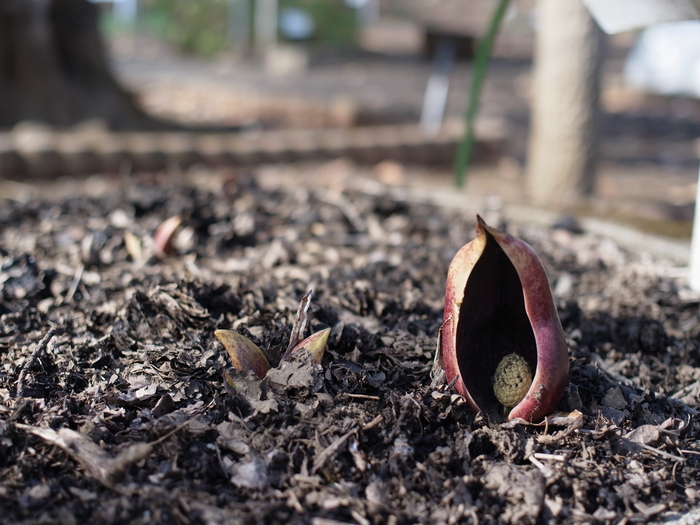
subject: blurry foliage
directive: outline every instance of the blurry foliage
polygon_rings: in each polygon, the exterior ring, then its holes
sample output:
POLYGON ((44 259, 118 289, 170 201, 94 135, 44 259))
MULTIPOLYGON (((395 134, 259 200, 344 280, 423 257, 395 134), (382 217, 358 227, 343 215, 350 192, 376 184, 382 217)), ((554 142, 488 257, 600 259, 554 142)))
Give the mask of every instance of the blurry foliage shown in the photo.
POLYGON ((306 10, 314 20, 316 26, 315 33, 312 38, 313 42, 325 45, 345 47, 353 43, 358 29, 357 18, 354 10, 346 6, 343 0, 279 0, 280 9, 288 7, 300 8, 306 10))
MULTIPOLYGON (((138 25, 137 29, 150 33, 172 45, 181 52, 204 57, 211 57, 226 50, 228 46, 228 36, 227 32, 229 0, 141 0, 139 8, 138 25)), ((290 7, 305 9, 311 16, 315 24, 315 32, 309 43, 331 47, 346 47, 353 44, 358 27, 355 11, 345 5, 344 0, 279 0, 279 9, 290 7)), ((121 24, 112 16, 111 11, 106 11, 103 20, 103 29, 112 34, 132 29, 121 24)), ((250 0, 250 26, 252 34, 255 0, 250 0)))
POLYGON ((146 0, 142 5, 139 21, 142 28, 154 33, 170 43, 183 52, 207 57, 215 55, 225 49, 227 45, 227 16, 228 4, 227 0, 202 0, 194 1, 172 0, 146 0))

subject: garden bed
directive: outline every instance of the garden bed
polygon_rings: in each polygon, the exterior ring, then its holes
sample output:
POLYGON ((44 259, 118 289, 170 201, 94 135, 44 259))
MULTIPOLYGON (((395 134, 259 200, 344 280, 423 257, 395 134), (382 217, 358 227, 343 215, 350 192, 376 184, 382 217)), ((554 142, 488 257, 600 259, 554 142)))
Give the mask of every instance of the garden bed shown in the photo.
POLYGON ((643 523, 689 512, 698 505, 700 470, 698 403, 700 372, 698 302, 679 293, 679 283, 659 273, 659 263, 592 234, 512 223, 498 225, 533 245, 547 268, 570 349, 570 386, 557 418, 542 426, 494 422, 470 413, 460 397, 443 385, 431 385, 431 370, 440 322, 447 266, 457 249, 474 236, 474 214, 406 201, 375 184, 369 193, 349 179, 313 184, 222 171, 193 180, 144 174, 112 183, 112 189, 95 196, 78 195, 0 201, 0 505, 4 523, 358 523, 643 523), (232 364, 213 331, 233 328, 268 350, 287 346, 299 299, 310 289, 315 290, 309 311, 309 331, 332 328, 321 366, 300 355, 287 365, 285 380, 234 374, 238 392, 227 386, 221 373, 232 364), (178 215, 183 221, 171 255, 157 255, 150 239, 163 220, 178 215))

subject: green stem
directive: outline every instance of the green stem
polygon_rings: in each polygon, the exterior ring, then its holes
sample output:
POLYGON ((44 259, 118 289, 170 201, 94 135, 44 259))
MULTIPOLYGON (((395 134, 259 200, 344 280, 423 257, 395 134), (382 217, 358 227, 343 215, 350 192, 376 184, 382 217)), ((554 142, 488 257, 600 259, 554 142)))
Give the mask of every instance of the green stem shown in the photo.
POLYGON ((510 0, 500 0, 498 5, 490 21, 487 33, 484 38, 479 44, 476 53, 468 106, 465 115, 465 135, 459 146, 455 166, 455 182, 458 188, 463 186, 472 152, 474 140, 474 123, 479 103, 482 84, 485 76, 494 40, 506 11, 510 0))

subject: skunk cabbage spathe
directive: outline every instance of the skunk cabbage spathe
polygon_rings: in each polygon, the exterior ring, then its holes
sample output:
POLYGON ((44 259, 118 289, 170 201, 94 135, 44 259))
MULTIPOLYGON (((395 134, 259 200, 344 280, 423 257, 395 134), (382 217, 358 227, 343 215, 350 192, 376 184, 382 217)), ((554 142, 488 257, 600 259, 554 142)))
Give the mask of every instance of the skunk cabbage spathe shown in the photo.
POLYGON ((447 382, 452 383, 473 411, 497 415, 509 410, 508 419, 521 418, 530 421, 539 421, 556 407, 567 387, 569 366, 567 345, 543 265, 533 249, 526 243, 489 226, 477 215, 476 238, 461 248, 455 256, 448 270, 443 324, 440 336, 439 351, 447 382))

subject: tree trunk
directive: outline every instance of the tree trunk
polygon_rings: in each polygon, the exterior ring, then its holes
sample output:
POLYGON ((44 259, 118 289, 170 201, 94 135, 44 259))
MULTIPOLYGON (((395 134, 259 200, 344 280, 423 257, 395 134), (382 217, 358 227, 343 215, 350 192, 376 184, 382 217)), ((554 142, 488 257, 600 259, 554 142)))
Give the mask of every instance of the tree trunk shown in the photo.
POLYGON ((21 121, 34 120, 58 126, 69 126, 88 119, 102 119, 112 129, 155 129, 167 126, 150 117, 139 108, 131 95, 121 88, 109 69, 98 25, 98 7, 84 0, 0 0, 0 127, 10 127, 21 121))
POLYGON ((600 87, 600 68, 602 60, 602 33, 580 0, 538 0, 538 30, 534 69, 532 122, 528 150, 527 188, 531 201, 535 204, 560 209, 582 200, 593 193, 596 152, 596 125, 599 111, 598 102, 600 87))

